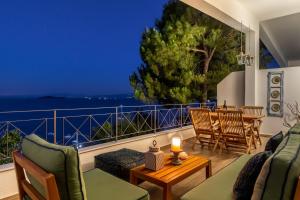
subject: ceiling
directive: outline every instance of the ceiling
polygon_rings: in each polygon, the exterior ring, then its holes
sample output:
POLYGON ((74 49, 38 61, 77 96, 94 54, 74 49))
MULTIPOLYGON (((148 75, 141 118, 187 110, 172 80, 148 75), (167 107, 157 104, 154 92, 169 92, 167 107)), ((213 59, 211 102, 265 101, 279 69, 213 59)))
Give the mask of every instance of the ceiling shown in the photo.
POLYGON ((287 66, 300 65, 300 38, 299 40, 300 32, 300 0, 237 0, 244 6, 249 9, 252 14, 260 21, 260 38, 264 43, 272 54, 276 59, 281 66, 287 66))
POLYGON ((300 12, 300 0, 236 0, 238 1, 245 6, 261 21, 270 19, 284 16, 300 12))
MULTIPOLYGON (((289 66, 294 64, 297 65, 300 61, 300 38, 299 40, 300 32, 300 13, 295 14, 278 18, 261 22, 261 28, 267 35, 267 39, 268 41, 263 41, 269 49, 272 49, 268 43, 270 43, 278 49, 278 52, 284 61, 285 62, 285 66, 289 66)), ((264 36, 263 38, 266 40, 266 38, 264 36)), ((263 34, 261 30, 261 35, 263 34)))

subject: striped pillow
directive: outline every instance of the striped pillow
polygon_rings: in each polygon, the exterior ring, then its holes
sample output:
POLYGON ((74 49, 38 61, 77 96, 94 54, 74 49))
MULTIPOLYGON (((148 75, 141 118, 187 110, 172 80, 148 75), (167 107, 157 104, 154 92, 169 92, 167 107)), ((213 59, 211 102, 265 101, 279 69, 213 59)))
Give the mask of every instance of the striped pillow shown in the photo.
POLYGON ((288 134, 280 144, 273 155, 266 161, 255 184, 254 191, 252 196, 252 200, 258 200, 293 199, 298 178, 300 175, 300 134, 288 134))

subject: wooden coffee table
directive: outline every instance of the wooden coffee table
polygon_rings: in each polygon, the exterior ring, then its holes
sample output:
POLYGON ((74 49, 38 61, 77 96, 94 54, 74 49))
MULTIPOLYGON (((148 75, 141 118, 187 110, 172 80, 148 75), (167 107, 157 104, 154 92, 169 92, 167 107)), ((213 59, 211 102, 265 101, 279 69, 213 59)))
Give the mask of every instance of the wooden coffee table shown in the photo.
POLYGON ((206 178, 210 177, 212 173, 211 166, 211 160, 205 157, 199 156, 189 156, 181 165, 177 166, 172 165, 170 156, 166 157, 166 162, 165 167, 158 171, 154 171, 146 169, 144 165, 131 169, 130 176, 130 182, 136 186, 140 180, 147 181, 157 185, 163 187, 163 200, 169 200, 172 198, 171 189, 172 186, 198 171, 204 168, 206 169, 206 178))

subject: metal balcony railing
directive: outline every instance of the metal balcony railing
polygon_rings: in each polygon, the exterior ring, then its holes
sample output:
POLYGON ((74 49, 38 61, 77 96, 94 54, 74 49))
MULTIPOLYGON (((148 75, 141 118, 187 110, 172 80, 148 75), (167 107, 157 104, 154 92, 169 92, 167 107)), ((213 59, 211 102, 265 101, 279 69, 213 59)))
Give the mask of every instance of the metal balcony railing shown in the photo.
POLYGON ((11 152, 17 148, 22 138, 27 135, 34 133, 52 143, 64 145, 72 145, 79 148, 107 142, 116 141, 123 139, 170 129, 183 127, 191 124, 188 108, 193 107, 205 107, 215 108, 215 103, 205 103, 207 104, 196 103, 185 105, 181 104, 157 105, 128 106, 89 108, 64 109, 46 110, 14 111, 0 112, 0 165, 11 162, 11 152))

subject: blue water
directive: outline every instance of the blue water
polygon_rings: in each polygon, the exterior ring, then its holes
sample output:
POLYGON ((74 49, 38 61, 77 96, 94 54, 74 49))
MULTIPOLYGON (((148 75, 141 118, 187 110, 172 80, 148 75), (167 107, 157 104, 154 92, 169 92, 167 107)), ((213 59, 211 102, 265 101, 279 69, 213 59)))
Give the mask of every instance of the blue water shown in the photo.
POLYGON ((8 98, 0 98, 0 112, 5 111, 13 111, 36 110, 60 109, 84 108, 103 107, 119 106, 122 105, 130 106, 135 105, 143 105, 143 103, 129 96, 116 96, 114 97, 108 97, 104 99, 106 97, 96 97, 88 98, 90 97, 70 98, 42 98, 44 97, 36 98, 12 98, 14 97, 8 98))

